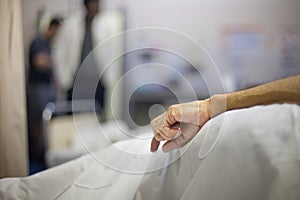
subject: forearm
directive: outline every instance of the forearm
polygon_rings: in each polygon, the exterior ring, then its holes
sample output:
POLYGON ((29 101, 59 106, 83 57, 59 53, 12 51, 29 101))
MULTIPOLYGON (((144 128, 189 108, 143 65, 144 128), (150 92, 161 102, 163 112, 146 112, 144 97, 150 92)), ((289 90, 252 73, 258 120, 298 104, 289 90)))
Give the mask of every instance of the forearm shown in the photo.
POLYGON ((53 64, 51 58, 49 54, 45 53, 37 53, 39 54, 35 55, 34 60, 34 64, 37 70, 43 71, 51 68, 53 64))
POLYGON ((272 82, 259 86, 249 89, 227 94, 221 95, 215 95, 210 98, 211 106, 210 112, 212 117, 226 111, 231 110, 250 107, 258 105, 267 105, 277 103, 287 103, 300 104, 300 75, 292 77, 272 82))

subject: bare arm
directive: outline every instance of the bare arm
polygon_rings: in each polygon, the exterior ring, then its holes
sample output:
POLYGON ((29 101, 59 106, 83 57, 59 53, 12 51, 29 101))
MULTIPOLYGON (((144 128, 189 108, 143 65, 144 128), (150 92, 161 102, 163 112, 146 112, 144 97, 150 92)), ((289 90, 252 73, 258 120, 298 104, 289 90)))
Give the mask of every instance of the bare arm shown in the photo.
POLYGON ((267 105, 277 103, 287 103, 300 104, 300 75, 268 83, 260 86, 245 90, 227 94, 214 95, 210 98, 203 101, 196 101, 188 103, 174 105, 169 108, 166 113, 163 114, 152 120, 151 124, 154 135, 151 145, 151 151, 153 152, 158 149, 160 141, 168 140, 163 147, 163 151, 166 152, 180 147, 184 145, 192 139, 206 122, 215 116, 220 114, 226 111, 231 110, 250 107, 258 105, 267 105))
POLYGON ((227 94, 223 95, 215 95, 210 98, 212 106, 216 108, 216 109, 212 108, 211 117, 212 117, 225 111, 237 109, 250 107, 258 105, 267 105, 277 103, 285 103, 300 104, 300 75, 295 76, 288 78, 279 80, 262 85, 249 89, 227 94), (217 109, 217 105, 219 103, 225 99, 226 99, 226 104, 225 109, 217 109))

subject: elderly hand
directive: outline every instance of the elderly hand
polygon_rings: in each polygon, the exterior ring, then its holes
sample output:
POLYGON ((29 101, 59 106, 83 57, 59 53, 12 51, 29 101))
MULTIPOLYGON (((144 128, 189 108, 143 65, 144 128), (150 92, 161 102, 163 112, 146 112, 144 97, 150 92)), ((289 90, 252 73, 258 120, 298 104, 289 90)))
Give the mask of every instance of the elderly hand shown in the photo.
POLYGON ((166 140, 168 141, 163 145, 162 150, 165 152, 167 152, 180 147, 184 145, 190 141, 198 132, 203 125, 211 118, 210 114, 210 100, 205 100, 203 101, 196 101, 188 103, 182 104, 173 105, 169 107, 167 111, 163 114, 157 117, 153 120, 151 122, 152 129, 154 134, 151 145, 151 151, 154 152, 158 149, 160 142, 166 140))

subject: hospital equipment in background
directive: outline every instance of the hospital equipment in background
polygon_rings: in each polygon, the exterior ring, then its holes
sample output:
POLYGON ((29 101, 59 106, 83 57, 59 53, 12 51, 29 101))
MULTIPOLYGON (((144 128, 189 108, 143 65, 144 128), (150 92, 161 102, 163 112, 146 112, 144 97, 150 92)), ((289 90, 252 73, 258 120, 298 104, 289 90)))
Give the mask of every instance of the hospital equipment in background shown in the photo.
POLYGON ((101 121, 101 117, 95 110, 98 105, 94 100, 74 100, 73 103, 68 101, 48 103, 43 113, 43 122, 45 133, 46 154, 45 158, 47 167, 52 167, 63 163, 91 152, 108 147, 110 145, 118 141, 131 138, 129 136, 123 133, 129 132, 138 135, 150 130, 148 126, 140 129, 130 130, 125 122, 117 119, 105 121, 101 121))

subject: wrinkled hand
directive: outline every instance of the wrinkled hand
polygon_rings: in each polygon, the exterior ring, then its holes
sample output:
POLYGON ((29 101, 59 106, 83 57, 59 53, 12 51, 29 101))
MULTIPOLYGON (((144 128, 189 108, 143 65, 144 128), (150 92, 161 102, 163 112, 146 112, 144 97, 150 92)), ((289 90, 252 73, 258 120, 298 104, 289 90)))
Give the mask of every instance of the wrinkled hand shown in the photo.
POLYGON ((157 151, 158 148, 161 141, 168 141, 163 145, 162 150, 165 152, 167 152, 180 147, 184 145, 190 141, 198 132, 203 125, 210 119, 209 111, 210 107, 210 100, 205 100, 203 101, 196 101, 188 103, 182 104, 173 105, 169 107, 167 111, 163 114, 157 117, 151 121, 151 125, 154 135, 151 144, 151 151, 153 152, 157 151))

